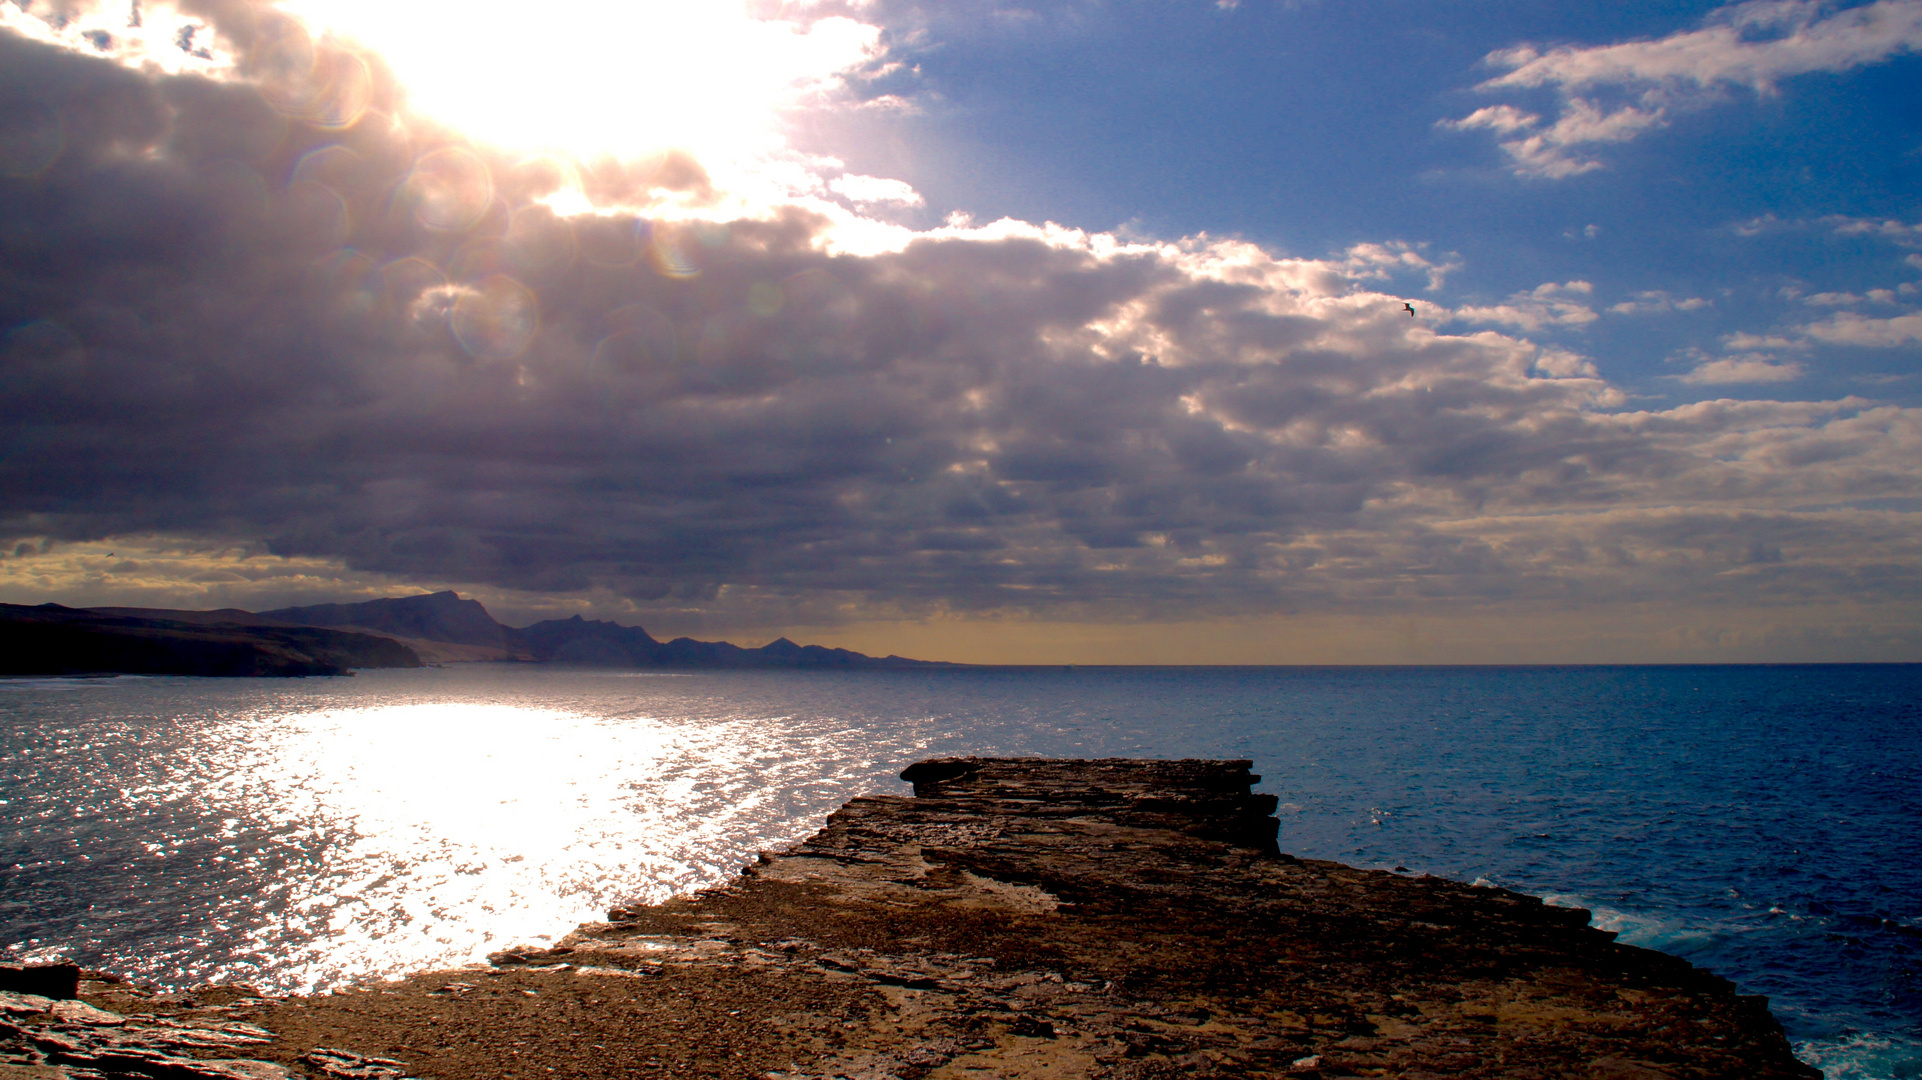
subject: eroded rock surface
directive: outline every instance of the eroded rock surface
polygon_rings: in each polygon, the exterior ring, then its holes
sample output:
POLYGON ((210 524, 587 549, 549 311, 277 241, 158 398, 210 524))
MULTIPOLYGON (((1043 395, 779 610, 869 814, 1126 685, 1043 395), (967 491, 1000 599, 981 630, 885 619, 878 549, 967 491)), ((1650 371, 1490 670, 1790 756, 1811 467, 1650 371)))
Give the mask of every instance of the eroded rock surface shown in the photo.
POLYGON ((617 910, 551 947, 498 953, 493 968, 421 975, 398 985, 275 1003, 253 998, 247 1021, 279 1036, 252 1055, 305 1075, 387 1077, 847 1077, 865 1080, 982 1077, 1404 1077, 1761 1078, 1818 1076, 1796 1060, 1763 1002, 1673 957, 1620 945, 1577 912, 1500 890, 1294 859, 1275 851, 1274 798, 1252 794, 1249 763, 954 759, 911 766, 916 796, 853 799, 805 844, 763 857, 733 884, 656 906, 617 910))
MULTIPOLYGON (((287 1080, 292 1074, 282 1066, 252 1057, 251 1050, 275 1042, 273 1032, 232 1018, 229 1007, 217 1006, 187 1019, 134 1010, 125 1013, 101 1008, 82 1000, 0 991, 0 1079, 20 1080, 287 1080)), ((76 981, 75 988, 95 997, 110 997, 126 1005, 159 997, 113 981, 76 981)))

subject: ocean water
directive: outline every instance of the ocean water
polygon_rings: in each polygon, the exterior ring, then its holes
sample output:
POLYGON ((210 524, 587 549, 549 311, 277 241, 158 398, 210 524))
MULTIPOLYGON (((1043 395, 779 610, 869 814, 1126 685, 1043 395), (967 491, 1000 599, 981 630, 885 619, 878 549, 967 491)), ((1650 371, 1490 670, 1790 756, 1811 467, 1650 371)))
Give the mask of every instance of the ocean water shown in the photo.
POLYGON ((1768 997, 1803 1058, 1837 1079, 1922 1077, 1922 666, 1106 669, 857 673, 814 672, 618 673, 487 665, 289 681, 164 678, 0 681, 0 959, 71 959, 176 986, 237 979, 280 991, 309 990, 476 959, 508 944, 549 940, 616 903, 660 898, 728 878, 755 852, 804 837, 851 795, 908 790, 894 775, 910 761, 939 754, 1250 757, 1281 804, 1281 846, 1291 853, 1495 884, 1585 908, 1623 940, 1683 956, 1768 997))

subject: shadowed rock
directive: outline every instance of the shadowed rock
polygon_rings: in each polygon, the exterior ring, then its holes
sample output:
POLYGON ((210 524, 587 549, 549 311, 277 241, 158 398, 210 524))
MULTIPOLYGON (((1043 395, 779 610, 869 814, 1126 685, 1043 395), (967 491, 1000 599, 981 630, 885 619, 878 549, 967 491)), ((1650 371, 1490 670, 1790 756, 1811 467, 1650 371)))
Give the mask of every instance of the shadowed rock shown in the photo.
POLYGON ((34 995, 56 1000, 69 1000, 76 997, 80 978, 80 970, 77 965, 56 963, 39 965, 0 964, 0 991, 18 994, 34 995))

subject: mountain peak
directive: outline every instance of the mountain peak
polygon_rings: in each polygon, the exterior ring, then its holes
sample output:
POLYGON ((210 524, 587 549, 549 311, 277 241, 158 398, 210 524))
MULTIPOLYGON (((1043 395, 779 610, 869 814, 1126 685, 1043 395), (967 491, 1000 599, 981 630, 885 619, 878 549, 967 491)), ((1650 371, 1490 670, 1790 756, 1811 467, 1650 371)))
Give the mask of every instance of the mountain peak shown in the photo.
POLYGON ((325 604, 280 609, 259 613, 265 618, 312 626, 356 626, 411 638, 447 643, 502 648, 511 645, 509 632, 489 614, 478 601, 462 598, 451 589, 438 592, 344 604, 325 604))

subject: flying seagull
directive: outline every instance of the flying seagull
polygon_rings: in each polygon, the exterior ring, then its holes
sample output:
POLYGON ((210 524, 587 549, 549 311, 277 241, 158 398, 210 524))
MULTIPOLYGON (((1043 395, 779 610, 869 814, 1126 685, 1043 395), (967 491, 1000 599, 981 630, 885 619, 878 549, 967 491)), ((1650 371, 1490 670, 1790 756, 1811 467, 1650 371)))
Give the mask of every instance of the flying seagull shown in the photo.
POLYGON ((1404 302, 1404 310, 1412 317, 1416 314, 1411 303, 1404 302))

